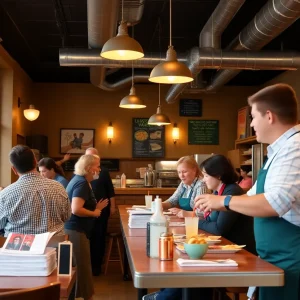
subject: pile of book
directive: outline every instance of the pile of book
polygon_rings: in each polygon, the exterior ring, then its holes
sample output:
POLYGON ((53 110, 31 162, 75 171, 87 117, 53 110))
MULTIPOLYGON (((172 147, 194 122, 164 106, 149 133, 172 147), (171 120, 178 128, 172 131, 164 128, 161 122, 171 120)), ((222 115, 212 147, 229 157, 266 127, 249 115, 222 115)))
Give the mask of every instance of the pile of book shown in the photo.
POLYGON ((46 247, 48 242, 55 232, 49 233, 38 234, 37 235, 30 234, 10 233, 7 238, 5 243, 0 250, 0 276, 47 276, 51 274, 57 266, 56 259, 57 257, 55 248, 46 247))
POLYGON ((1 264, 0 272, 0 276, 47 276, 51 274, 57 266, 56 259, 56 248, 46 248, 45 253, 43 254, 24 254, 24 252, 13 253, 2 251, 0 253, 0 266, 1 264))
POLYGON ((128 211, 129 212, 129 216, 128 225, 130 228, 146 228, 147 226, 147 222, 150 222, 150 219, 153 213, 149 210, 145 209, 133 209, 128 211))

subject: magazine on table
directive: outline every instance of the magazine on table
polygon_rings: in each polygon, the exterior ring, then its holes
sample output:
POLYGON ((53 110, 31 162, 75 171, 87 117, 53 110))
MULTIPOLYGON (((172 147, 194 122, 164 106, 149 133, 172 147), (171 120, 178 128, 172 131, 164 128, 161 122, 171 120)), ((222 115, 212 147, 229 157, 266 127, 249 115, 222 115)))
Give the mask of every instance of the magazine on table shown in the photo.
POLYGON ((41 234, 30 234, 10 233, 8 236, 5 243, 1 249, 0 248, 0 253, 12 253, 16 254, 19 253, 31 255, 32 254, 43 254, 49 241, 56 232, 49 232, 41 234))

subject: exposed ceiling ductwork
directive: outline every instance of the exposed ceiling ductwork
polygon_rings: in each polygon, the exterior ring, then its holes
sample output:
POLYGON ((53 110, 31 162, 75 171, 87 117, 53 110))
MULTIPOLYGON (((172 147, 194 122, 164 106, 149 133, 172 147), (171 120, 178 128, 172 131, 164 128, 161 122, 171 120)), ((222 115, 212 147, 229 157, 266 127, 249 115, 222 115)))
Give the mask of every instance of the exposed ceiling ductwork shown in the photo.
MULTIPOLYGON (((219 71, 209 87, 202 89, 206 92, 212 91, 224 84, 242 70, 293 70, 300 67, 300 55, 296 52, 264 52, 251 50, 259 50, 297 20, 300 14, 300 2, 295 0, 270 0, 230 45, 226 50, 220 50, 220 41, 222 33, 245 1, 246 0, 221 0, 209 20, 203 28, 199 37, 199 47, 193 48, 186 54, 178 54, 179 60, 188 65, 195 77, 199 76, 202 69, 229 69, 219 71)), ((105 26, 95 21, 100 17, 91 11, 88 15, 89 25, 89 44, 98 49, 60 49, 60 66, 90 66, 90 77, 93 84, 105 90, 113 90, 130 85, 131 76, 113 83, 108 83, 105 79, 106 75, 105 68, 129 68, 133 67, 147 69, 152 68, 161 61, 161 53, 145 53, 145 57, 136 61, 113 61, 101 58, 99 54, 99 49, 112 33, 111 28, 105 30, 105 26), (97 35, 93 28, 98 28, 100 32, 95 42, 90 44, 90 36, 97 35)), ((172 86, 167 95, 167 102, 172 104, 187 85, 181 84, 172 86)), ((135 82, 148 82, 148 71, 144 74, 135 76, 135 82)), ((93 5, 107 5, 107 1, 88 0, 91 10, 93 5)), ((130 3, 143 5, 145 1, 124 1, 130 3)), ((142 9, 136 10, 136 15, 142 17, 142 9)), ((116 29, 116 21, 112 26, 116 29)), ((114 22, 112 17, 110 23, 114 22)), ((136 23, 131 20, 132 24, 136 23)))
MULTIPOLYGON (((245 0, 221 0, 200 33, 199 41, 199 45, 200 49, 204 48, 219 49, 221 44, 221 36, 224 31, 235 15, 243 4, 244 4, 245 0)), ((200 56, 195 49, 194 51, 191 51, 190 60, 188 66, 192 73, 195 79, 201 71, 199 68, 200 56)), ((173 103, 184 89, 186 88, 188 84, 179 84, 177 85, 172 85, 167 94, 166 99, 167 103, 173 103)))
MULTIPOLYGON (((297 70, 300 66, 300 56, 298 52, 281 52, 259 51, 229 51, 218 49, 206 48, 208 49, 200 49, 194 46, 188 54, 178 54, 177 56, 179 61, 183 63, 189 64, 196 61, 195 68, 196 70, 207 69, 228 69, 251 70, 297 70)), ((141 59, 133 61, 120 61, 110 60, 100 57, 98 49, 71 49, 65 48, 60 50, 59 57, 61 66, 76 67, 89 67, 101 65, 107 68, 131 68, 132 66, 135 68, 149 69, 161 62, 160 53, 145 53, 145 57, 141 59)))
MULTIPOLYGON (((235 39, 227 48, 231 50, 244 50, 248 51, 261 49, 296 21, 300 15, 300 0, 269 0, 262 8, 253 19, 240 33, 235 39)), ((235 70, 222 70, 216 74, 211 83, 207 88, 208 91, 215 91, 236 76, 241 71, 235 70)))
MULTIPOLYGON (((88 38, 88 44, 90 48, 95 49, 101 49, 107 40, 108 40, 115 35, 119 17, 120 0, 87 0, 88 38)), ((131 81, 131 77, 122 80, 118 83, 112 84, 106 81, 107 71, 105 67, 99 65, 90 68, 90 80, 92 84, 104 90, 111 91, 130 85, 131 81)), ((124 0, 124 20, 126 20, 129 27, 140 22, 144 8, 144 0, 124 0)), ((134 80, 137 82, 145 82, 145 76, 139 76, 134 80)))

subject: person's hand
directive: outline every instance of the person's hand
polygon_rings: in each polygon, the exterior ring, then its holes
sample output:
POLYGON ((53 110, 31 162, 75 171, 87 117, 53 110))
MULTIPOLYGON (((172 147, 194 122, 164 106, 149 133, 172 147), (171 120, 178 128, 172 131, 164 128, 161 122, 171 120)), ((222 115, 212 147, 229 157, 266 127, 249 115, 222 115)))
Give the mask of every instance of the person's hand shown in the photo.
POLYGON ((69 153, 68 153, 64 155, 63 162, 68 161, 70 158, 71 154, 69 153))
POLYGON ((97 208, 94 210, 95 217, 98 218, 101 214, 101 210, 97 208))
POLYGON ((201 211, 205 212, 203 213, 209 212, 212 210, 224 210, 224 196, 220 196, 211 194, 200 194, 202 195, 198 195, 195 199, 195 207, 201 211))
POLYGON ((173 215, 177 215, 181 209, 175 207, 173 208, 168 209, 168 211, 170 211, 173 215))
POLYGON ((110 210, 110 216, 114 215, 116 211, 116 207, 111 205, 110 210))
POLYGON ((102 200, 104 199, 100 199, 96 206, 96 208, 100 209, 101 210, 105 208, 108 204, 109 202, 107 201, 110 201, 106 198, 107 199, 102 200))
POLYGON ((179 218, 184 218, 185 216, 185 211, 181 209, 177 212, 176 216, 179 218))

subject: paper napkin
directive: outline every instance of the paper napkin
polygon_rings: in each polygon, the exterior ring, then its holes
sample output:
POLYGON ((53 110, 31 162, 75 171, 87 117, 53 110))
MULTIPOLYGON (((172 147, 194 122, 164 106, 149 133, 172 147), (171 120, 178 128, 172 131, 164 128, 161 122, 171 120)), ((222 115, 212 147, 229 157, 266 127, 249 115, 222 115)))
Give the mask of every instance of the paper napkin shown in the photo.
POLYGON ((210 267, 212 266, 221 267, 238 266, 237 262, 233 260, 229 259, 210 260, 205 260, 201 259, 197 260, 185 259, 180 258, 176 260, 178 264, 183 267, 186 266, 199 266, 210 267))

